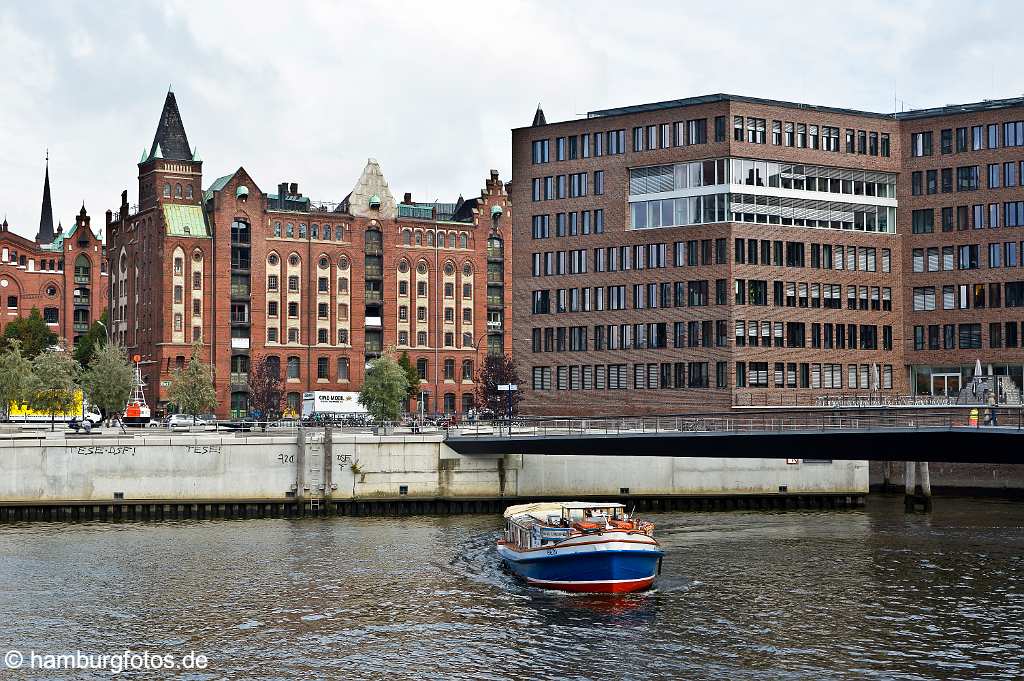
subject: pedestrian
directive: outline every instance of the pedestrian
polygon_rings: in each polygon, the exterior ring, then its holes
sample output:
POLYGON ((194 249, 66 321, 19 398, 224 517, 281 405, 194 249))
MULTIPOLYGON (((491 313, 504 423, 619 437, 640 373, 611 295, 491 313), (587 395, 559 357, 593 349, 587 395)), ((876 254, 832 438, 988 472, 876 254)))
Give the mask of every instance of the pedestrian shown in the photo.
POLYGON ((997 426, 997 401, 994 393, 990 393, 988 399, 988 408, 989 416, 988 421, 990 426, 997 426))

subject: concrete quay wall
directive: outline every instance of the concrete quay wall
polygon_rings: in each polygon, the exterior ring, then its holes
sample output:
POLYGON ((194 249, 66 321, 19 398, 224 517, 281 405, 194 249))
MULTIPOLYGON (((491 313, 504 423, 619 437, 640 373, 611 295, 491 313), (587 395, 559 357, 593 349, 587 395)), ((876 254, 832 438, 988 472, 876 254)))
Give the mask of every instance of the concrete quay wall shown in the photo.
POLYGON ((0 440, 0 507, 61 505, 294 503, 391 500, 410 502, 433 499, 513 501, 538 498, 707 497, 822 495, 863 497, 869 490, 867 462, 835 461, 830 463, 777 459, 722 459, 661 457, 540 455, 462 456, 449 449, 438 436, 376 436, 335 433, 330 443, 323 442, 323 433, 312 432, 300 443, 298 435, 223 437, 212 434, 78 438, 48 437, 0 440))

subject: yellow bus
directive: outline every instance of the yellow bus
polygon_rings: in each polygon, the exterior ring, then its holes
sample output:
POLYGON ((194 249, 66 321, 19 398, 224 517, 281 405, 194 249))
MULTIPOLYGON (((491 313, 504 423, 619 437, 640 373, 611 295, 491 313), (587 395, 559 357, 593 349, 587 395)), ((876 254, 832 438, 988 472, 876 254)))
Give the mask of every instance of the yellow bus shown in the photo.
MULTIPOLYGON (((99 423, 101 416, 96 408, 86 401, 81 390, 75 392, 74 404, 71 410, 67 412, 59 412, 54 415, 55 422, 67 422, 76 417, 81 420, 87 418, 95 423, 99 423)), ((20 404, 13 402, 9 406, 9 421, 14 422, 50 422, 51 414, 31 409, 27 403, 20 404)))

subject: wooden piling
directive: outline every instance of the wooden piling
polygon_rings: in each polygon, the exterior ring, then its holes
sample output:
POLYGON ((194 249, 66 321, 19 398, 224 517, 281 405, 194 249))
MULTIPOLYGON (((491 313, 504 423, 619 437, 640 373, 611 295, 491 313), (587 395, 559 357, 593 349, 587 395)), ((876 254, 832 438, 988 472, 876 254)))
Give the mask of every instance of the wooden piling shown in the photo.
POLYGON ((922 500, 925 512, 931 512, 932 508, 932 494, 930 482, 929 462, 919 462, 920 472, 920 481, 922 500))
POLYGON ((908 460, 905 464, 905 473, 904 477, 905 487, 905 510, 908 512, 913 512, 915 507, 915 499, 916 493, 915 486, 916 462, 908 460))

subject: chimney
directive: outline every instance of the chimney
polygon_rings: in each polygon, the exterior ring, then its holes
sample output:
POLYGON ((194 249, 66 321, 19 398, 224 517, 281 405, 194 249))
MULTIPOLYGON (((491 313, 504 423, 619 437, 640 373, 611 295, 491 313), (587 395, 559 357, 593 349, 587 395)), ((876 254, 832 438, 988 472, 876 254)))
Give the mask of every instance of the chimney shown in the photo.
POLYGON ((300 196, 298 192, 298 184, 293 182, 289 186, 289 194, 293 196, 300 196))
POLYGON ((406 192, 403 199, 403 203, 407 204, 411 204, 412 202, 412 196, 411 192, 406 192))

